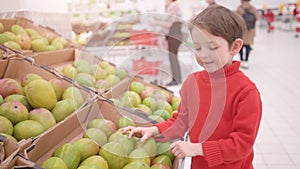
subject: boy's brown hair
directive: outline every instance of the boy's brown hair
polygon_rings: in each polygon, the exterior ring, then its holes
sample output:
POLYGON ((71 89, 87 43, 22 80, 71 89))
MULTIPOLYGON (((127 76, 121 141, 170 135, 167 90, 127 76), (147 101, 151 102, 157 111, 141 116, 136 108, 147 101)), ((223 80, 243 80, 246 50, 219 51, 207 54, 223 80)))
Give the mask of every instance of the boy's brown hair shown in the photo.
POLYGON ((244 21, 242 17, 236 12, 234 12, 227 8, 220 5, 210 5, 196 16, 192 21, 192 24, 197 27, 195 28, 203 29, 215 36, 221 37, 224 38, 228 43, 230 47, 234 41, 238 38, 243 39, 243 37, 247 29, 244 21))

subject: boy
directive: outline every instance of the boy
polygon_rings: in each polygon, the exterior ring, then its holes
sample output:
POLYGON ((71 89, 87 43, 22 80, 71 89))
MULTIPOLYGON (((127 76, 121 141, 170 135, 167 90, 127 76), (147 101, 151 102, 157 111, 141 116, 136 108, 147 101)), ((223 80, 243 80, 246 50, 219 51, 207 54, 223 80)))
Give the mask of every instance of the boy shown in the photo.
POLYGON ((212 5, 203 10, 192 22, 193 26, 191 33, 193 39, 197 63, 204 67, 204 71, 192 73, 184 82, 180 91, 181 101, 178 112, 174 114, 172 118, 165 122, 159 123, 151 127, 128 127, 121 129, 124 133, 129 132, 129 137, 136 133, 140 133, 142 142, 151 137, 155 137, 157 141, 173 140, 182 137, 187 131, 191 142, 181 141, 174 142, 169 149, 177 158, 192 157, 191 169, 205 169, 209 168, 220 169, 249 169, 253 168, 253 146, 258 130, 261 118, 262 108, 260 95, 254 83, 239 70, 240 62, 232 60, 234 56, 238 53, 243 44, 243 36, 246 30, 246 26, 242 18, 236 13, 224 7, 217 5, 212 5))

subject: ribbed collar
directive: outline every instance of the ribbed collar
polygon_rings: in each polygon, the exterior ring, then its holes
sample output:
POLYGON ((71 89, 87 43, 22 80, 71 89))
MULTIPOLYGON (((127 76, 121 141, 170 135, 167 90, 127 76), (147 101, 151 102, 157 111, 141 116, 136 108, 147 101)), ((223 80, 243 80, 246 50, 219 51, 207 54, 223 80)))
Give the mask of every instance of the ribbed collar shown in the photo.
POLYGON ((239 61, 232 61, 234 62, 230 65, 222 69, 210 73, 205 70, 203 72, 202 77, 204 80, 208 80, 208 81, 213 78, 216 79, 214 78, 218 79, 223 77, 227 77, 239 71, 240 63, 239 61))

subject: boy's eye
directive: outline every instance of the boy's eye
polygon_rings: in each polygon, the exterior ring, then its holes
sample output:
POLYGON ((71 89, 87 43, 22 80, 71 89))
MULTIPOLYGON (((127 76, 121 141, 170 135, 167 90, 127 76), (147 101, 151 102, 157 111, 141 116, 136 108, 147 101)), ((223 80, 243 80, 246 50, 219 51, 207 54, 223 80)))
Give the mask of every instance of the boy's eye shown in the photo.
POLYGON ((201 47, 199 47, 194 49, 197 51, 200 51, 201 49, 201 47))
POLYGON ((209 47, 210 50, 217 50, 217 47, 209 47))

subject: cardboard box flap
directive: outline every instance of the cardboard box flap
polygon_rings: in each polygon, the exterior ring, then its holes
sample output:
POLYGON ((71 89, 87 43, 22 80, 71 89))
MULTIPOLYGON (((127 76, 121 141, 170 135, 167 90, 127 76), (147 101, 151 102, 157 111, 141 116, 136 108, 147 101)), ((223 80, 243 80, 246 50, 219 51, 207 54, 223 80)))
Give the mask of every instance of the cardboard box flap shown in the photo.
POLYGON ((19 155, 15 155, 13 159, 6 164, 0 164, 0 168, 3 169, 13 169, 11 168, 18 169, 41 169, 43 168, 38 165, 30 161, 19 155))

